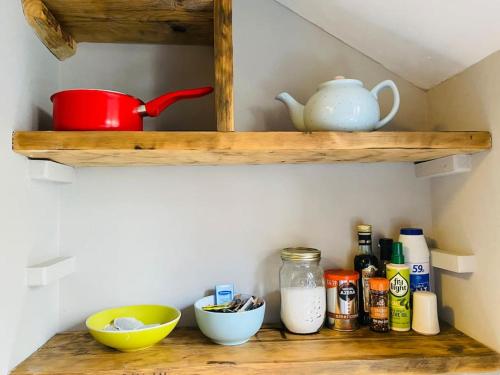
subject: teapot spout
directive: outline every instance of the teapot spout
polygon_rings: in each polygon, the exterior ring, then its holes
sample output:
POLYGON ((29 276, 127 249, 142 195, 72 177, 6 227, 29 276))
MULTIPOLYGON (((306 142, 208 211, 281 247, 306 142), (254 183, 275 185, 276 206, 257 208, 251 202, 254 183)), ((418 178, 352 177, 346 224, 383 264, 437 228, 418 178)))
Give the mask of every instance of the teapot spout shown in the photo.
POLYGON ((304 106, 295 100, 292 96, 285 92, 283 92, 276 96, 276 100, 278 100, 285 104, 289 110, 290 116, 295 127, 300 131, 306 131, 304 120, 304 106))

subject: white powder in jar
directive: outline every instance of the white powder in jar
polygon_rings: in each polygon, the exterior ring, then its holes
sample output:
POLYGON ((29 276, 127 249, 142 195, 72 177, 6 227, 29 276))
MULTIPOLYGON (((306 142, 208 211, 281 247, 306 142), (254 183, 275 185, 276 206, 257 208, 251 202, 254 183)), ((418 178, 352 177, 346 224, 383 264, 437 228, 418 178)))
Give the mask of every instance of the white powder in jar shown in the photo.
POLYGON ((322 326, 325 318, 326 302, 325 286, 311 288, 301 287, 293 287, 281 288, 281 319, 288 330, 294 333, 305 334, 317 332, 322 326))

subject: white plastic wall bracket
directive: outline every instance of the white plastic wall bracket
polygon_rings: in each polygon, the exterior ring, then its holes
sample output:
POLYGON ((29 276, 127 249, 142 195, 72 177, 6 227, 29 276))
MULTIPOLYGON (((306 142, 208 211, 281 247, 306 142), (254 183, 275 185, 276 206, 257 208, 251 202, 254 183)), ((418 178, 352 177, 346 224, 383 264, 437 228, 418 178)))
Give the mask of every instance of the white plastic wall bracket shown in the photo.
POLYGON ((469 155, 454 155, 429 161, 417 163, 415 165, 415 171, 416 177, 423 178, 435 177, 470 172, 472 167, 471 156, 469 155))
POLYGON ((438 249, 431 249, 431 263, 433 267, 442 269, 457 273, 470 273, 475 271, 476 261, 474 255, 461 255, 448 252, 438 249))
POLYGON ((74 257, 60 257, 26 268, 26 277, 27 285, 31 287, 40 286, 45 286, 66 276, 75 272, 76 261, 74 257))
POLYGON ((51 161, 45 160, 33 160, 29 159, 29 175, 31 179, 58 183, 62 183, 66 184, 73 183, 75 178, 75 172, 73 167, 68 166, 51 161))

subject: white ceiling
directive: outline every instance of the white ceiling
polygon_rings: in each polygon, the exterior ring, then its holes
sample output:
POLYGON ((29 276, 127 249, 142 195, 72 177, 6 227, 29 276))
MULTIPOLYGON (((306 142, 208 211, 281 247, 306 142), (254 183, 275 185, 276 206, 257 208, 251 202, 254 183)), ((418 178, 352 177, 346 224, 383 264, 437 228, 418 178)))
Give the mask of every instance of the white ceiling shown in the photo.
POLYGON ((296 13, 383 65, 390 70, 421 88, 428 89, 469 67, 494 52, 500 49, 500 0, 333 0, 276 0, 296 13))

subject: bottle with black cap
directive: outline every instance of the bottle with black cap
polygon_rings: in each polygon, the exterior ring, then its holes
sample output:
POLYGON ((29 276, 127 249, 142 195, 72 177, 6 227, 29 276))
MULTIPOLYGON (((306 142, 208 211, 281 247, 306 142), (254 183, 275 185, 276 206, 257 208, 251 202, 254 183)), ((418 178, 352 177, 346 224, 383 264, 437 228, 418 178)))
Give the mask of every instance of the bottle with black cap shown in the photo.
POLYGON ((379 276, 385 278, 386 276, 386 268, 387 264, 391 263, 392 252, 393 240, 389 238, 382 238, 379 240, 380 260, 379 276))

